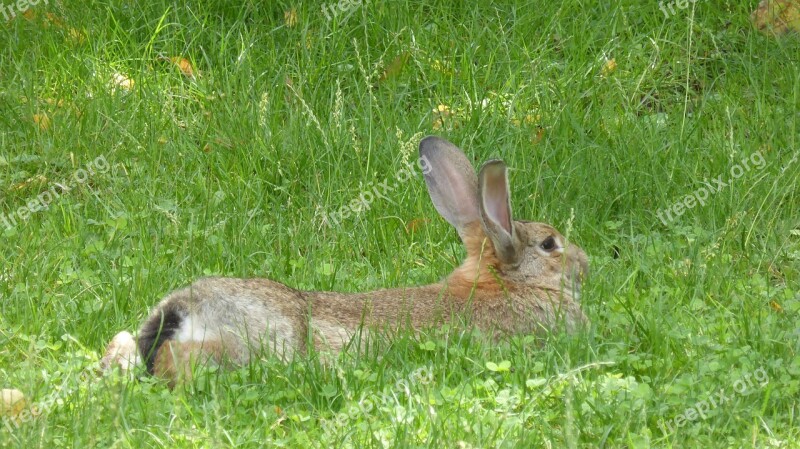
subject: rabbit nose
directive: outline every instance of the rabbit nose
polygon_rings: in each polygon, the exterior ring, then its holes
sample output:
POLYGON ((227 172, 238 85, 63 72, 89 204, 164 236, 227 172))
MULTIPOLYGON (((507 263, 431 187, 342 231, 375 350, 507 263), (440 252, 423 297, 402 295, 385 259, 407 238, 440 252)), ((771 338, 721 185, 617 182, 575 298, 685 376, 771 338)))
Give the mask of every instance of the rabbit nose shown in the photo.
POLYGON ((569 279, 573 281, 578 285, 585 279, 587 278, 589 269, 588 264, 588 258, 581 248, 571 244, 566 251, 566 255, 569 266, 569 279))

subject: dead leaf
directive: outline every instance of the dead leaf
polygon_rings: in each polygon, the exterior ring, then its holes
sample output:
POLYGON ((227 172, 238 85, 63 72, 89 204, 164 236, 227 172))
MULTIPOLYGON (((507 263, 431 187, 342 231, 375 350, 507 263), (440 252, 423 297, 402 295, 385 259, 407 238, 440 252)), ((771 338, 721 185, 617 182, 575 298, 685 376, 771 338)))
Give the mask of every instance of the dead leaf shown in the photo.
POLYGON ((531 141, 534 145, 542 141, 544 137, 545 133, 545 128, 541 126, 537 126, 535 134, 532 136, 531 141))
POLYGON ((298 21, 298 17, 296 8, 292 8, 284 12, 284 20, 287 27, 291 28, 297 25, 298 21))
POLYGON ((46 22, 59 28, 65 28, 64 22, 57 16, 51 12, 47 12, 45 16, 46 16, 46 22))
POLYGON ((169 57, 163 56, 159 56, 156 60, 163 61, 169 63, 173 65, 185 76, 189 78, 195 78, 195 71, 193 66, 189 60, 185 58, 178 56, 169 57))
POLYGON ((116 92, 116 87, 119 87, 126 91, 130 91, 134 87, 135 83, 133 79, 131 79, 126 75, 122 74, 116 71, 112 76, 112 92, 116 92))
POLYGON ((293 102, 294 98, 292 91, 293 91, 293 82, 292 78, 287 74, 284 79, 284 83, 287 88, 285 92, 284 99, 286 104, 290 104, 293 102))
POLYGON ((406 231, 410 233, 410 232, 414 232, 416 231, 423 226, 430 220, 426 218, 415 218, 417 219, 413 219, 407 223, 406 227, 406 231))
POLYGON ((181 57, 173 57, 169 59, 172 63, 176 65, 183 75, 190 78, 194 78, 195 72, 193 67, 190 61, 185 58, 181 57))
POLYGON ((394 78, 399 75, 406 64, 409 58, 410 54, 409 52, 403 52, 392 60, 386 67, 383 72, 380 78, 379 77, 379 82, 382 82, 388 79, 394 78))
POLYGON ((67 31, 67 36, 72 42, 80 44, 84 42, 86 37, 83 31, 77 29, 66 25, 63 20, 53 13, 47 12, 45 16, 44 26, 53 26, 60 29, 67 31))
POLYGON ((63 107, 64 102, 62 98, 57 100, 52 98, 45 98, 44 100, 46 104, 50 105, 51 106, 56 106, 54 107, 59 108, 63 107))
POLYGON ((35 183, 37 187, 43 185, 47 183, 47 178, 40 174, 35 176, 34 176, 23 181, 12 185, 9 188, 9 190, 21 190, 26 188, 35 183))
POLYGON ((541 119, 541 115, 539 114, 534 115, 529 113, 525 115, 525 117, 521 120, 518 118, 513 118, 511 121, 512 124, 516 126, 526 125, 530 125, 538 123, 541 119))
POLYGON ((33 121, 39 126, 40 130, 45 131, 49 129, 51 124, 50 119, 46 113, 39 113, 33 115, 33 121))
POLYGON ((762 0, 751 15, 751 20, 756 28, 763 33, 779 36, 792 31, 796 32, 800 32, 800 0, 762 0))
POLYGON ((26 405, 26 401, 24 395, 21 391, 14 389, 2 389, 0 392, 0 416, 5 416, 14 417, 20 414, 26 405))
POLYGON ((228 149, 232 149, 233 147, 233 143, 229 140, 224 138, 218 137, 217 137, 213 139, 213 143, 224 148, 228 149))

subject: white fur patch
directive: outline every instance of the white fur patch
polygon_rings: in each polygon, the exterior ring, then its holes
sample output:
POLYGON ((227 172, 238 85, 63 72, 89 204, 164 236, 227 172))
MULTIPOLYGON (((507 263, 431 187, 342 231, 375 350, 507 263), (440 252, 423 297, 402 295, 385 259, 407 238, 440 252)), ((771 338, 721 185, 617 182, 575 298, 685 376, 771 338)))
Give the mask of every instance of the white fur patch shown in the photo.
POLYGON ((139 365, 141 361, 137 350, 135 338, 127 330, 119 333, 113 338, 108 347, 105 356, 100 360, 100 365, 103 370, 109 370, 115 365, 120 367, 123 372, 127 372, 135 366, 139 365))
POLYGON ((217 339, 216 332, 209 331, 209 325, 199 317, 190 315, 184 318, 177 333, 174 338, 178 342, 203 342, 210 339, 217 339))

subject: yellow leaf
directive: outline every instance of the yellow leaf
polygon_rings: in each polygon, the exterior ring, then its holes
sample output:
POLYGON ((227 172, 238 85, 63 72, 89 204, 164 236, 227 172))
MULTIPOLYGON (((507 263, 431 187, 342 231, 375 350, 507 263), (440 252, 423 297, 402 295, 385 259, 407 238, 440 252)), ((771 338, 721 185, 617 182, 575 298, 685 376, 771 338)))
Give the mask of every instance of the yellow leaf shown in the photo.
POLYGON ((611 58, 613 59, 607 59, 604 65, 601 70, 601 75, 603 76, 607 76, 614 72, 617 68, 617 64, 615 58, 611 58))
POLYGON ((440 104, 432 110, 433 114, 433 129, 437 130, 442 128, 447 125, 455 129, 459 125, 456 119, 459 118, 463 118, 463 112, 457 108, 453 111, 448 105, 440 104))
POLYGON ((85 39, 85 34, 81 31, 75 28, 70 27, 68 30, 68 35, 69 39, 78 44, 83 43, 85 39))
POLYGON ((443 74, 448 75, 452 75, 452 70, 451 70, 443 63, 439 60, 435 60, 431 61, 432 68, 437 71, 443 74))
POLYGON ((292 8, 284 12, 284 20, 287 27, 291 28, 297 25, 298 21, 297 11, 296 8, 292 8))

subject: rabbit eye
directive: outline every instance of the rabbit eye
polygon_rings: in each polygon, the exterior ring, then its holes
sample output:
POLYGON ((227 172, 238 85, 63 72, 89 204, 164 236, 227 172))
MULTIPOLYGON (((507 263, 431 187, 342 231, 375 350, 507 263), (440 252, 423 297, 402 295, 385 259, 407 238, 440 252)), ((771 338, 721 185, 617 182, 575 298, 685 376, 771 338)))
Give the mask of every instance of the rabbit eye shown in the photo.
POLYGON ((540 244, 540 248, 544 250, 549 252, 554 250, 556 248, 556 244, 555 240, 552 236, 547 238, 540 244))

